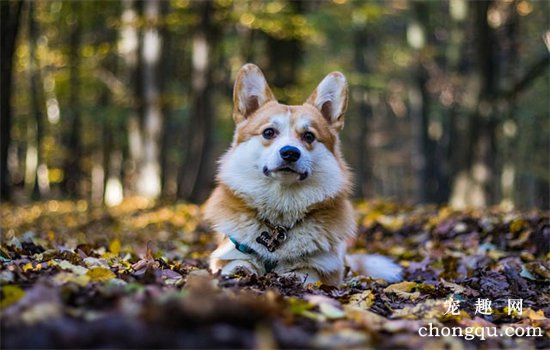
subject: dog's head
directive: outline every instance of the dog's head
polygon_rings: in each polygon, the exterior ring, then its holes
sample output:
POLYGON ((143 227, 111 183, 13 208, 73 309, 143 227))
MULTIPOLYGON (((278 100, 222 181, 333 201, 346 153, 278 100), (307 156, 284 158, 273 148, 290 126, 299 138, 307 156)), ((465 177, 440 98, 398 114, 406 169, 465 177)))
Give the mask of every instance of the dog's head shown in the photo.
POLYGON ((347 104, 348 95, 346 79, 342 73, 334 72, 325 77, 302 106, 289 106, 278 103, 259 68, 251 63, 241 68, 236 79, 233 98, 234 102, 233 120, 237 123, 232 147, 221 161, 220 179, 236 191, 252 196, 257 196, 267 192, 272 188, 276 188, 279 192, 287 190, 304 192, 310 190, 304 195, 313 195, 317 201, 327 198, 343 190, 347 185, 347 169, 340 156, 338 133, 344 125, 344 114, 347 104))

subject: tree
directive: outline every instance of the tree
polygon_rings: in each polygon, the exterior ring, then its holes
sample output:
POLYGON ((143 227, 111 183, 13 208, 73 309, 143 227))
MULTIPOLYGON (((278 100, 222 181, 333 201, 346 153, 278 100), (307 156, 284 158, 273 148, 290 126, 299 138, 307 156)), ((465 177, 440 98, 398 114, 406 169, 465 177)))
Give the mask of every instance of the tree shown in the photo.
POLYGON ((142 58, 141 63, 142 74, 143 106, 142 145, 142 154, 140 167, 138 168, 137 193, 148 198, 157 198, 161 193, 160 145, 163 120, 161 101, 160 80, 159 73, 163 41, 159 30, 161 11, 161 2, 153 0, 147 0, 144 5, 144 17, 146 25, 143 34, 141 53, 142 58))
POLYGON ((25 183, 28 187, 32 186, 32 197, 35 199, 43 198, 49 191, 49 184, 47 163, 45 164, 43 142, 45 133, 44 116, 44 100, 42 86, 42 78, 41 69, 37 54, 37 43, 39 35, 39 30, 37 21, 35 16, 36 3, 29 2, 28 20, 29 28, 29 80, 31 100, 31 106, 30 111, 33 118, 28 121, 27 160, 26 179, 25 183))
POLYGON ((82 4, 78 2, 73 2, 68 4, 71 8, 71 21, 70 25, 68 63, 69 65, 69 78, 70 90, 66 115, 67 119, 66 126, 67 131, 65 143, 66 147, 64 167, 64 177, 62 185, 64 191, 66 195, 77 197, 81 197, 79 186, 83 176, 80 164, 82 160, 82 146, 81 142, 82 134, 82 119, 79 100, 81 96, 80 86, 81 82, 80 73, 80 51, 82 35, 82 20, 81 13, 82 4))
POLYGON ((12 95, 13 67, 13 58, 16 47, 16 41, 23 5, 23 0, 5 1, 0 2, 1 20, 0 22, 1 30, 1 55, 0 59, 2 82, 2 88, 0 106, 1 131, 0 162, 0 197, 5 200, 10 198, 9 170, 8 167, 8 151, 11 139, 12 109, 11 99, 12 95))
POLYGON ((187 141, 187 156, 180 170, 178 185, 178 197, 194 201, 203 200, 208 194, 213 172, 212 165, 208 163, 211 159, 212 133, 215 117, 215 108, 213 104, 214 83, 213 78, 219 32, 214 19, 214 4, 208 1, 196 3, 197 9, 200 16, 200 22, 193 35, 192 41, 191 106, 189 129, 192 131, 187 141))
MULTIPOLYGON (((371 151, 368 143, 369 125, 372 120, 372 108, 369 102, 367 88, 361 85, 355 87, 356 93, 351 96, 354 100, 356 95, 359 100, 355 102, 358 106, 358 133, 355 142, 357 147, 362 151, 357 153, 356 167, 355 171, 357 182, 357 195, 362 198, 372 196, 374 192, 373 183, 373 177, 372 160, 370 156, 371 151)), ((357 72, 364 79, 369 73, 367 58, 369 51, 373 50, 372 34, 369 33, 367 24, 361 26, 354 31, 354 67, 357 72)))

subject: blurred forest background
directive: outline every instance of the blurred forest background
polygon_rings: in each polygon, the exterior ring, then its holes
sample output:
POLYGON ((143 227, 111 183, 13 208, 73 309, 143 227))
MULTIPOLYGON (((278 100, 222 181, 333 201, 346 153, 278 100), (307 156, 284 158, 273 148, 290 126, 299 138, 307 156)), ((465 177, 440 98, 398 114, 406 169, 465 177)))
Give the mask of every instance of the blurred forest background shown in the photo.
POLYGON ((375 1, 184 1, 126 0, 120 1, 1 1, 1 199, 21 203, 31 200, 72 198, 85 199, 96 205, 116 205, 126 198, 136 196, 165 200, 204 201, 212 187, 218 158, 229 145, 233 129, 231 94, 236 71, 247 61, 260 65, 280 102, 300 105, 325 75, 334 69, 344 72, 350 83, 350 101, 343 136, 344 154, 356 174, 356 198, 387 198, 399 201, 516 208, 550 208, 549 26, 550 2, 521 0, 471 2, 463 0, 413 2, 401 0, 375 1))

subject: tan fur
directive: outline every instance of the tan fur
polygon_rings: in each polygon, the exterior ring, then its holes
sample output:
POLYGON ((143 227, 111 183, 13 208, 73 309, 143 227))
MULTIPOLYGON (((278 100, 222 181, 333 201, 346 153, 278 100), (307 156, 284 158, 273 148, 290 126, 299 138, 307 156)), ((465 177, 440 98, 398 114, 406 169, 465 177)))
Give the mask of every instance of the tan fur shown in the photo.
MULTIPOLYGON (((264 129, 270 126, 270 118, 276 115, 288 115, 293 141, 309 152, 322 144, 329 150, 339 167, 338 177, 341 185, 338 191, 319 201, 302 206, 298 203, 293 202, 292 189, 304 185, 300 183, 290 184, 281 191, 290 197, 269 199, 268 203, 257 203, 255 199, 233 188, 218 173, 218 185, 205 204, 205 217, 224 238, 211 256, 211 268, 213 272, 220 271, 225 274, 230 274, 239 268, 260 274, 266 273, 264 260, 274 260, 278 262, 274 272, 284 275, 294 275, 310 282, 320 281, 334 285, 340 284, 343 278, 346 241, 355 235, 356 228, 352 206, 348 198, 351 188, 351 174, 341 155, 338 133, 343 126, 345 106, 347 102, 347 87, 342 93, 343 108, 339 115, 332 115, 315 105, 317 93, 313 92, 307 102, 300 106, 288 106, 280 104, 275 100, 267 84, 263 85, 263 76, 256 66, 246 64, 237 75, 234 94, 234 117, 236 128, 232 146, 221 161, 222 166, 240 145, 255 137, 260 138, 264 129), (255 241, 258 235, 266 229, 262 219, 280 225, 291 226, 287 239, 278 249, 271 253, 263 246, 255 241), (255 250, 257 255, 245 254, 237 250, 227 235, 231 236, 255 250), (306 130, 316 135, 316 144, 308 144, 301 137, 306 130), (292 210, 284 206, 285 200, 292 204, 292 210), (252 92, 252 96, 245 94, 248 87, 252 92), (306 120, 307 130, 300 127, 306 120), (250 84, 250 74, 254 74, 250 84)), ((261 146, 267 149, 273 140, 261 139, 261 146)), ((342 73, 331 73, 343 78, 342 73)))

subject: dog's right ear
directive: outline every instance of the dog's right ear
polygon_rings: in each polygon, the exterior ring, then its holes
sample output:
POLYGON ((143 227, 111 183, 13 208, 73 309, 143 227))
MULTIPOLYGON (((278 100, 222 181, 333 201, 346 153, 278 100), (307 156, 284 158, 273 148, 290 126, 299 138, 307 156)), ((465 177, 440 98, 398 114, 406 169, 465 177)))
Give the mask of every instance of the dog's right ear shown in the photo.
POLYGON ((264 104, 275 99, 261 70, 255 64, 246 64, 239 70, 234 87, 233 96, 234 107, 233 114, 233 118, 236 124, 240 123, 247 118, 264 104))

